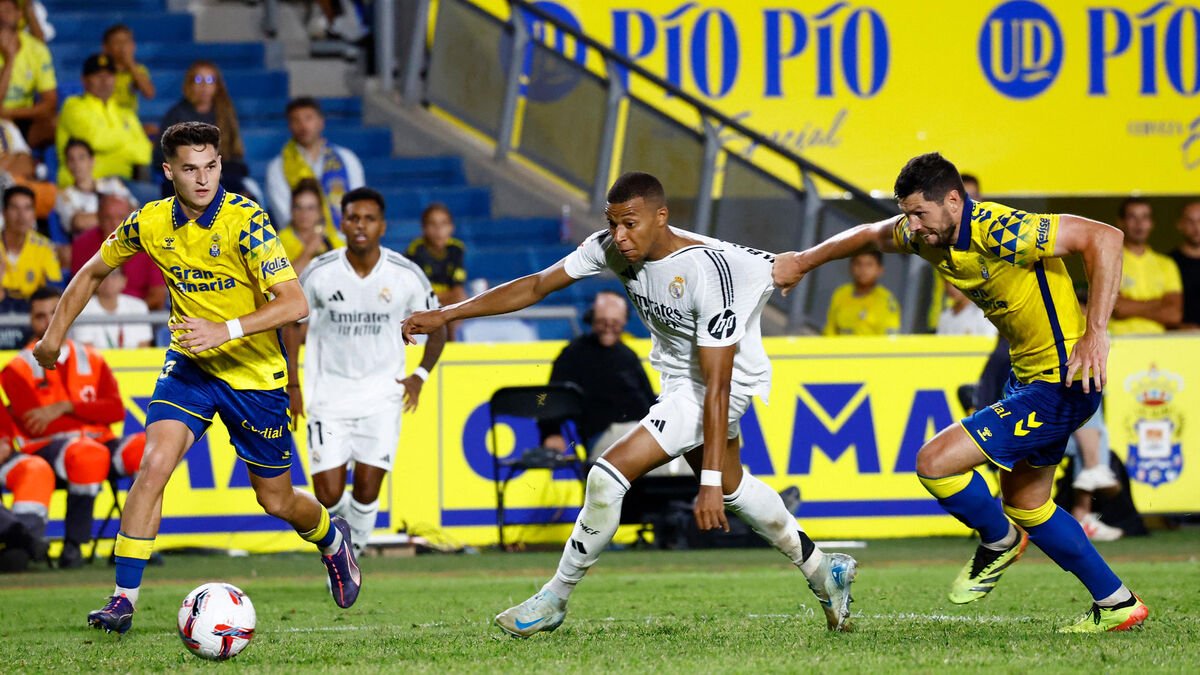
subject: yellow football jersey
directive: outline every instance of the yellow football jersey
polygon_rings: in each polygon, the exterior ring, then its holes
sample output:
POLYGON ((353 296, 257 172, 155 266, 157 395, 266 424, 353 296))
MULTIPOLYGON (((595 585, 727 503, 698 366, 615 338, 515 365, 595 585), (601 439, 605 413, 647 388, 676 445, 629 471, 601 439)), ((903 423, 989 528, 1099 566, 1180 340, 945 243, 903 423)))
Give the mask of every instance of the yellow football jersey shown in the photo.
MULTIPOLYGON (((171 322, 178 322, 185 316, 221 322, 247 315, 267 303, 270 287, 297 278, 266 213, 255 202, 219 188, 211 204, 199 218, 190 222, 173 197, 148 203, 130 215, 103 244, 101 252, 104 262, 114 268, 143 249, 161 269, 172 299, 171 322)), ((235 340, 195 355, 179 344, 179 333, 173 335, 171 348, 192 359, 208 373, 241 390, 271 390, 286 385, 286 363, 277 331, 267 331, 235 340)))
MULTIPOLYGON (((27 232, 25 242, 16 261, 9 261, 1 283, 9 296, 18 299, 27 299, 40 287, 49 283, 61 283, 62 275, 54 245, 48 238, 36 232, 27 232)), ((0 256, 8 254, 0 241, 0 256)))
MULTIPOLYGON (((1123 253, 1123 265, 1120 295, 1128 299, 1141 301, 1161 299, 1165 294, 1182 292, 1181 276, 1177 265, 1173 259, 1149 249, 1139 256, 1124 248, 1123 253)), ((1132 317, 1124 319, 1111 319, 1109 326, 1112 335, 1145 334, 1162 333, 1166 330, 1162 323, 1141 317, 1132 317)))
POLYGON ((964 207, 964 216, 957 240, 947 249, 931 247, 912 238, 906 217, 902 217, 893 228, 893 240, 900 251, 919 255, 934 265, 942 275, 976 304, 1009 342, 1013 370, 1020 381, 1026 383, 1034 380, 1061 381, 1065 374, 1064 366, 1075 343, 1084 333, 1085 323, 1070 277, 1062 260, 1052 257, 1059 223, 1059 215, 1029 213, 991 202, 975 202, 967 200, 964 207))
POLYGON ((877 285, 863 297, 854 296, 854 284, 846 284, 836 289, 831 299, 824 334, 828 336, 837 335, 881 335, 898 333, 900 328, 900 312, 898 304, 890 291, 881 285, 877 285))

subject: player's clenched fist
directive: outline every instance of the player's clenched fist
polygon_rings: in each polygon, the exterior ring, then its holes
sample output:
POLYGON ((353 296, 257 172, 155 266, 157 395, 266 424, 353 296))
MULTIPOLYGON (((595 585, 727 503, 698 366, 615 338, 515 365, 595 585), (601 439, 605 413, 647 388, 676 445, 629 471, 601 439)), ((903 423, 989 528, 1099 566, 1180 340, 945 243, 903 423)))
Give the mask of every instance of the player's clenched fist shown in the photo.
POLYGON ((787 252, 776 256, 772 270, 773 284, 782 290, 782 294, 786 296, 791 289, 797 284, 810 269, 804 263, 799 252, 787 252))
POLYGON ((61 347, 60 345, 49 345, 45 339, 38 341, 33 351, 34 356, 37 361, 43 368, 51 370, 55 369, 61 347))
POLYGON ((416 344, 414 335, 431 333, 444 325, 447 321, 441 310, 417 311, 404 321, 401 328, 402 335, 406 344, 416 344))
POLYGON ((701 486, 699 492, 694 512, 698 528, 702 531, 717 529, 723 529, 726 533, 730 531, 725 514, 725 507, 721 486, 701 486))

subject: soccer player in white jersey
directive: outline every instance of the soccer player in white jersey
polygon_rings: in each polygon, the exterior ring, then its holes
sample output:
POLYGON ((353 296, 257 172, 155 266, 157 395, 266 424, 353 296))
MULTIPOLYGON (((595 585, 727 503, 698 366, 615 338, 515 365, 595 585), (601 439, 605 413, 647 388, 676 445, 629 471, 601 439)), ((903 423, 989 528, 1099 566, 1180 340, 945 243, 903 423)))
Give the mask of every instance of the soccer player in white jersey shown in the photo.
POLYGON ((774 490, 744 470, 739 457, 740 419, 756 395, 765 400, 770 388, 771 366, 762 344, 759 319, 772 290, 772 255, 669 227, 664 189, 654 176, 637 172, 621 175, 607 194, 607 229, 593 234, 565 259, 540 272, 503 284, 471 299, 436 310, 416 313, 404 322, 404 337, 436 331, 450 321, 509 312, 531 305, 576 281, 611 268, 620 277, 636 310, 652 334, 651 365, 661 373, 661 396, 639 425, 596 460, 588 476, 584 504, 553 578, 528 600, 499 614, 494 622, 516 638, 556 629, 564 619, 569 595, 617 531, 623 498, 632 480, 684 454, 701 481, 694 515, 701 530, 728 528, 724 510, 730 509, 799 567, 824 609, 829 630, 849 630, 850 587, 857 565, 849 555, 822 553, 796 522, 774 490))
POLYGON ((320 255, 305 270, 299 279, 311 309, 307 321, 285 327, 284 342, 289 354, 298 355, 299 345, 307 342, 303 391, 299 379, 297 358, 289 359, 288 399, 294 425, 302 412, 306 414, 309 462, 316 497, 332 513, 344 517, 351 527, 356 553, 360 553, 375 528, 382 480, 392 466, 398 448, 402 414, 417 407, 422 386, 441 353, 445 342, 445 329, 434 331, 427 340, 421 364, 406 376, 404 343, 400 330, 402 321, 414 311, 435 309, 439 305, 429 281, 419 267, 400 254, 379 245, 386 228, 384 199, 377 191, 363 187, 343 195, 341 227, 347 246, 320 255), (354 461, 354 484, 351 492, 346 491, 347 464, 354 461))

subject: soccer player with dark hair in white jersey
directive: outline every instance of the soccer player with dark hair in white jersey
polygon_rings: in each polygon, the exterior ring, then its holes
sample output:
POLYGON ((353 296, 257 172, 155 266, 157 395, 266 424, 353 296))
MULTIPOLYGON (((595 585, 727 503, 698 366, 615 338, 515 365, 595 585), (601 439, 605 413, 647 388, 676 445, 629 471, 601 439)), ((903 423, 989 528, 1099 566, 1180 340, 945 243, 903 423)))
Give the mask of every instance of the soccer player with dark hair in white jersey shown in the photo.
POLYGON ((433 288, 420 267, 400 254, 379 245, 386 228, 384 198, 375 190, 363 186, 343 195, 341 229, 347 245, 314 258, 299 279, 311 310, 305 322, 285 327, 284 342, 288 353, 298 355, 300 344, 307 343, 303 391, 299 377, 298 358, 289 359, 289 405, 294 425, 301 413, 306 413, 309 466, 317 499, 333 514, 346 518, 357 554, 365 547, 378 519, 380 487, 398 452, 402 412, 416 410, 422 386, 441 354, 447 336, 444 328, 433 332, 426 343, 422 363, 406 375, 404 342, 400 330, 401 322, 414 311, 439 307, 433 288), (354 460, 353 490, 346 492, 347 465, 354 460))
POLYGON ((611 269, 619 276, 635 308, 652 333, 651 365, 661 373, 661 396, 639 425, 596 460, 588 477, 584 503, 553 579, 528 600, 497 615, 495 623, 516 638, 556 629, 564 621, 568 596, 610 542, 618 527, 622 501, 631 481, 683 454, 701 480, 694 513, 700 530, 729 529, 724 512, 727 507, 799 567, 824 609, 829 630, 849 630, 850 588, 857 564, 849 555, 823 553, 802 530, 774 490, 744 470, 739 456, 740 420, 756 395, 765 400, 770 390, 771 366, 762 343, 759 322, 762 309, 774 288, 771 275, 773 255, 670 227, 664 191, 656 177, 635 171, 620 176, 607 194, 607 228, 592 235, 567 257, 543 271, 503 284, 471 299, 436 310, 416 313, 403 323, 404 337, 436 331, 450 321, 511 312, 531 305, 578 280, 611 269))

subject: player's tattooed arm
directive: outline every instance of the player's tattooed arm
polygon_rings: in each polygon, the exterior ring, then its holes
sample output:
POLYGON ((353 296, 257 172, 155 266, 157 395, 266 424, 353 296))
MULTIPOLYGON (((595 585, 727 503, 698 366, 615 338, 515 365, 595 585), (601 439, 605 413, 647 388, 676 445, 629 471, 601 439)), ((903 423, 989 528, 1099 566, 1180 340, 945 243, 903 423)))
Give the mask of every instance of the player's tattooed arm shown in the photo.
POLYGON ((1119 229, 1100 222, 1076 216, 1064 215, 1060 217, 1053 252, 1054 257, 1082 254, 1089 287, 1085 333, 1075 345, 1067 363, 1066 382, 1072 382, 1077 371, 1083 373, 1082 387, 1085 392, 1091 391, 1093 380, 1095 390, 1100 391, 1106 383, 1106 364, 1109 348, 1107 325, 1114 308, 1122 276, 1122 252, 1124 235, 1119 229))
POLYGON ((566 287, 577 281, 564 270, 563 262, 559 261, 552 266, 537 273, 525 276, 493 288, 467 300, 434 310, 417 312, 404 321, 401 333, 408 344, 415 344, 414 334, 428 334, 452 321, 509 313, 535 304, 551 293, 566 287))
POLYGON ((728 533, 729 527, 725 514, 723 487, 727 486, 731 493, 741 478, 741 463, 737 457, 730 458, 726 456, 727 445, 728 413, 734 357, 737 351, 737 344, 719 347, 698 347, 701 375, 705 382, 705 393, 703 419, 704 440, 701 469, 722 472, 722 486, 701 485, 694 512, 700 531, 721 528, 728 533))
POLYGON ((876 247, 885 252, 897 252, 892 233, 900 215, 883 221, 860 225, 840 233, 815 246, 804 251, 782 253, 776 257, 773 267, 773 280, 776 287, 780 288, 785 296, 801 281, 806 274, 829 261, 849 257, 861 250, 872 247, 876 247))

